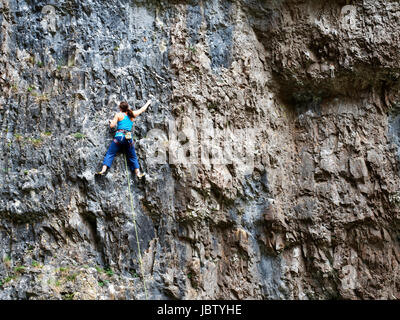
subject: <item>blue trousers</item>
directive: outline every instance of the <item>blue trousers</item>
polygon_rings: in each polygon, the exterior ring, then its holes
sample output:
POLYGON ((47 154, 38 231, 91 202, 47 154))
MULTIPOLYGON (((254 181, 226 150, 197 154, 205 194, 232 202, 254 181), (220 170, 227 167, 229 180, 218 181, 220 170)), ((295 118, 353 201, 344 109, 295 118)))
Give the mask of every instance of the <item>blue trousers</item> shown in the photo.
POLYGON ((104 159, 103 164, 110 168, 114 159, 116 155, 119 151, 123 150, 127 157, 127 161, 129 168, 133 171, 139 167, 138 159, 134 148, 134 144, 133 139, 128 140, 122 135, 120 136, 115 136, 106 154, 104 159))

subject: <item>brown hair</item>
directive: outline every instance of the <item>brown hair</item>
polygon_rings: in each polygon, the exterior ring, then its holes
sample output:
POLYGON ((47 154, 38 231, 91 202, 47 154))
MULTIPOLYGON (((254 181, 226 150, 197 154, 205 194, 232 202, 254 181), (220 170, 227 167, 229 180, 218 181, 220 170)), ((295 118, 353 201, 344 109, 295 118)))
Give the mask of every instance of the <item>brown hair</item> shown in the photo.
POLYGON ((135 117, 132 110, 129 107, 128 103, 124 101, 122 102, 121 102, 119 106, 121 111, 124 112, 126 112, 130 119, 131 117, 131 119, 135 118, 135 117))

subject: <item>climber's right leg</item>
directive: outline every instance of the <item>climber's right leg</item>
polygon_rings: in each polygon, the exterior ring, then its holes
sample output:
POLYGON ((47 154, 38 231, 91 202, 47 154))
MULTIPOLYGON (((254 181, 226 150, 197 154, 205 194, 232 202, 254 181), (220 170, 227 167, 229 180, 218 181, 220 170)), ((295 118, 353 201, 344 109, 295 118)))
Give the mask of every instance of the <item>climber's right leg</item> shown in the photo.
POLYGON ((105 156, 102 169, 98 174, 104 174, 108 167, 109 168, 110 168, 115 157, 117 153, 120 149, 120 145, 121 143, 118 139, 118 137, 114 138, 105 156))
POLYGON ((126 142, 128 143, 127 147, 127 156, 128 164, 131 170, 135 172, 136 176, 140 179, 146 174, 140 172, 138 159, 135 150, 134 146, 134 142, 132 139, 126 142))

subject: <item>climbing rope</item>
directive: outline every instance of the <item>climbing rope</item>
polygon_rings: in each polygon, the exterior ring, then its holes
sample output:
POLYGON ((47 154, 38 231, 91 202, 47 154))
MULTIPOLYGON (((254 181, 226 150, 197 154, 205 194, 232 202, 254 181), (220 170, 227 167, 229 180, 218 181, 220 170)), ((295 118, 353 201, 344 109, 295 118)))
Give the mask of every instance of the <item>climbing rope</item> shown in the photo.
POLYGON ((134 212, 133 200, 131 190, 129 173, 127 164, 126 155, 124 156, 125 164, 125 168, 128 185, 128 192, 130 197, 131 211, 132 216, 133 220, 136 238, 137 244, 139 261, 142 277, 146 300, 148 300, 148 296, 145 278, 141 253, 139 240, 137 226, 136 222, 136 218, 134 212))

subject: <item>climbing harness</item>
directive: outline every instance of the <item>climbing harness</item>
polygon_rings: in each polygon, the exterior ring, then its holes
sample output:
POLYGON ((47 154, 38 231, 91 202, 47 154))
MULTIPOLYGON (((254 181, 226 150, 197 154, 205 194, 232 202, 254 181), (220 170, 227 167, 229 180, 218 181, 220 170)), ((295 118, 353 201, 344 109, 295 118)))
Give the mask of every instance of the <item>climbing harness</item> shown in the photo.
POLYGON ((121 129, 117 130, 117 132, 119 132, 123 133, 123 134, 127 140, 133 139, 132 138, 132 132, 127 130, 121 129))
POLYGON ((141 253, 139 240, 137 226, 136 222, 136 218, 134 212, 133 200, 131 191, 130 182, 129 172, 128 169, 126 155, 124 156, 125 164, 125 168, 128 185, 128 192, 130 197, 131 211, 132 216, 134 225, 136 239, 138 252, 139 261, 142 277, 146 300, 148 300, 148 294, 146 285, 145 278, 141 253))

